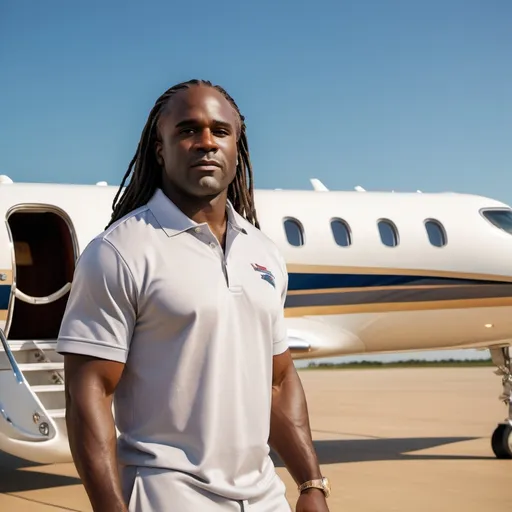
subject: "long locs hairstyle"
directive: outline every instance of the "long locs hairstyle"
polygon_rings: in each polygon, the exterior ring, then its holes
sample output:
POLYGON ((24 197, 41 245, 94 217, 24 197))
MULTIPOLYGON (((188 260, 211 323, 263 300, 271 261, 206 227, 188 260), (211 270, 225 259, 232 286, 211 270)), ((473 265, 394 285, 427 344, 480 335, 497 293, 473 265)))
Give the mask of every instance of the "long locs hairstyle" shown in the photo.
POLYGON ((161 185, 161 169, 156 159, 155 150, 155 144, 157 140, 157 125, 160 115, 172 96, 178 91, 199 85, 211 87, 217 90, 228 100, 239 116, 240 130, 237 145, 237 152, 238 160, 235 178, 228 188, 228 198, 237 212, 252 224, 259 228, 259 224, 254 205, 254 195, 253 174, 246 132, 245 120, 233 98, 221 87, 208 81, 195 79, 178 84, 165 91, 155 102, 142 133, 136 152, 128 167, 112 205, 113 211, 110 221, 107 227, 130 212, 146 204, 161 185), (130 176, 130 181, 123 194, 123 187, 130 176))

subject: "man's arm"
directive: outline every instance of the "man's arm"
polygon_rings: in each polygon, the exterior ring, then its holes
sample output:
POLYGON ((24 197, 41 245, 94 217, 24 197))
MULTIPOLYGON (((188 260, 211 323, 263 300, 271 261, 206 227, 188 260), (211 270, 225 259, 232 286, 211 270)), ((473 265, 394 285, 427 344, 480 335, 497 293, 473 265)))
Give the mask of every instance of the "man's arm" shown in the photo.
POLYGON ((273 376, 271 422, 269 444, 281 458, 295 481, 299 485, 309 480, 322 478, 315 450, 313 446, 306 400, 303 388, 291 357, 290 350, 284 352, 273 357, 273 376))
POLYGON ((117 466, 116 433, 112 410, 113 395, 121 377, 127 360, 137 317, 138 294, 131 271, 116 249, 108 241, 96 239, 83 251, 76 268, 70 294, 61 326, 56 350, 64 356, 65 373, 66 419, 69 442, 73 459, 95 512, 118 512, 127 510, 123 500, 117 466))
POLYGON ((321 478, 320 470, 312 441, 307 406, 302 384, 296 371, 288 346, 287 326, 285 321, 284 312, 288 286, 288 274, 284 258, 279 254, 282 276, 280 291, 281 307, 274 321, 273 332, 272 406, 269 445, 279 454, 298 486, 309 480, 321 478))
POLYGON ((127 508, 123 498, 118 471, 116 449, 116 431, 112 411, 112 402, 113 394, 120 379, 124 367, 122 363, 73 354, 65 354, 66 422, 71 451, 75 465, 95 512, 126 512, 127 508))
MULTIPOLYGON (((312 439, 306 400, 303 388, 292 359, 289 349, 273 358, 273 377, 271 419, 269 444, 281 458, 292 477, 298 485, 310 480, 316 480, 322 477, 312 439)), ((297 503, 296 512, 328 512, 325 496, 321 490, 316 488, 311 488, 302 492, 297 503)))
MULTIPOLYGON (((313 445, 310 427, 308 410, 304 391, 288 347, 287 328, 284 313, 288 284, 288 277, 285 260, 281 257, 281 263, 283 279, 281 289, 281 309, 274 322, 273 331, 273 361, 271 418, 269 444, 281 458, 298 486, 310 480, 316 480, 322 477, 316 454, 313 445)), ((296 512, 328 512, 325 496, 319 488, 311 488, 302 492, 297 503, 296 512)))

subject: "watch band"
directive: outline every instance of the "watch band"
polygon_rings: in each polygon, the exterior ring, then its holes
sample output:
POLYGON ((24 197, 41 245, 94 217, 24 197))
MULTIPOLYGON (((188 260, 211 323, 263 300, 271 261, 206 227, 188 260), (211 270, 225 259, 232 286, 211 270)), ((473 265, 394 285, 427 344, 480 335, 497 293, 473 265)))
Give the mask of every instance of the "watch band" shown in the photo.
POLYGON ((322 490, 326 498, 328 497, 330 493, 329 490, 325 484, 324 479, 322 478, 320 479, 315 479, 307 481, 300 485, 298 488, 299 493, 301 493, 306 490, 312 488, 316 488, 322 490))

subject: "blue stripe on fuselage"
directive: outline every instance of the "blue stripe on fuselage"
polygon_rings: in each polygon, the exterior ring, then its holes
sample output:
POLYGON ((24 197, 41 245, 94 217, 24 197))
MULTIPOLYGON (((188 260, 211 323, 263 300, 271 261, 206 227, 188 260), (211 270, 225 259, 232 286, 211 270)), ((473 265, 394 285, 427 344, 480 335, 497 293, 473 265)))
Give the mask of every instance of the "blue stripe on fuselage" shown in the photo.
POLYGON ((290 272, 288 290, 293 291, 320 290, 326 290, 336 288, 355 288, 376 287, 414 285, 441 285, 488 284, 494 284, 498 281, 487 281, 457 278, 403 275, 358 274, 306 273, 298 273, 290 272))
POLYGON ((11 289, 11 285, 5 285, 0 284, 0 310, 4 310, 8 309, 8 306, 10 297, 11 289))

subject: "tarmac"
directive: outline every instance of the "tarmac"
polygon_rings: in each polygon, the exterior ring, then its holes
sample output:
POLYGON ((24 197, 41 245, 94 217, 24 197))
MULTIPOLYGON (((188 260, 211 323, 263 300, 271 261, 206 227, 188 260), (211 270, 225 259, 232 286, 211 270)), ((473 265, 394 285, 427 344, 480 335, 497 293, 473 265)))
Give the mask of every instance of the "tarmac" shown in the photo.
MULTIPOLYGON (((497 423, 504 419, 507 409, 498 399, 501 388, 500 378, 494 375, 494 367, 469 368, 407 368, 340 370, 301 370, 300 374, 307 396, 312 432, 323 473, 331 479, 332 494, 328 501, 330 512, 446 512, 488 512, 512 510, 512 460, 496 460, 491 449, 490 437, 497 423)), ((41 466, 0 453, 0 512, 19 512, 92 511, 73 463, 41 466)), ((297 497, 296 486, 284 466, 276 459, 277 470, 287 486, 287 497, 294 511, 297 497)))

